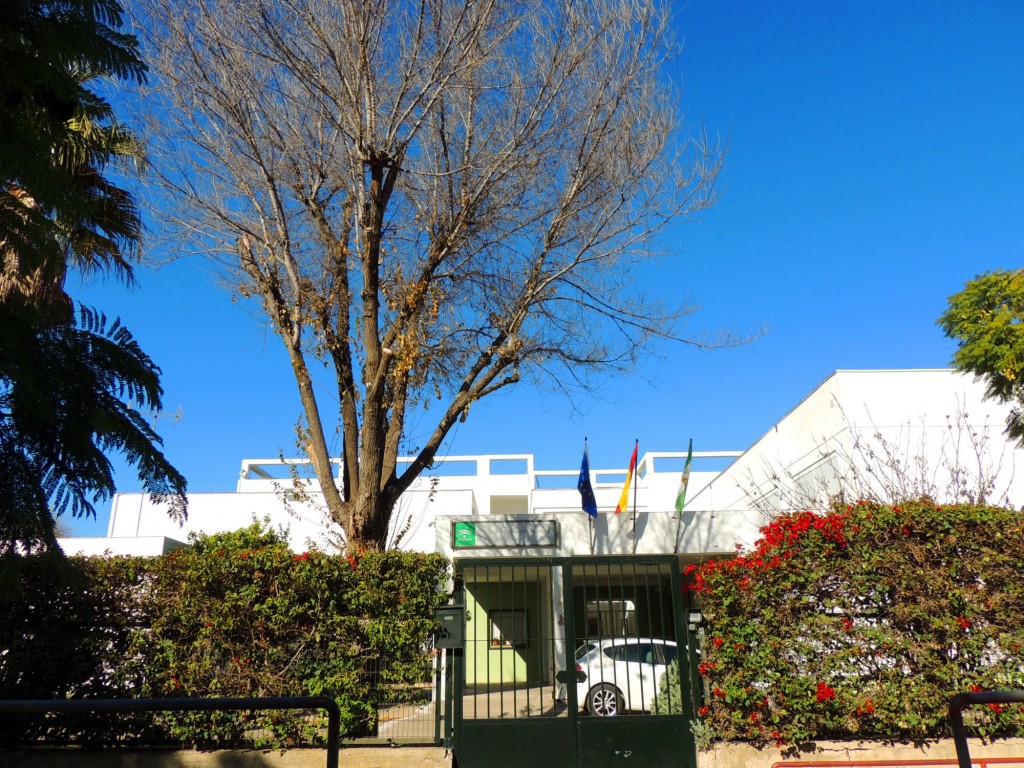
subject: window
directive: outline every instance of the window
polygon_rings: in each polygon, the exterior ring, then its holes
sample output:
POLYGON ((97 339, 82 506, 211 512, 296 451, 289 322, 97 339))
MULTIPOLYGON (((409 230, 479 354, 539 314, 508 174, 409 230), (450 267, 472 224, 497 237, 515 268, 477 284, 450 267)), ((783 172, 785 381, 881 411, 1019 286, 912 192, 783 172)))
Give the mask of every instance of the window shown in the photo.
POLYGON ((588 642, 581 645, 576 649, 574 654, 574 658, 578 660, 581 659, 596 647, 596 643, 588 642))
POLYGON ((525 647, 527 638, 527 628, 526 611, 521 609, 514 610, 497 610, 489 611, 488 616, 491 626, 491 638, 490 643, 491 647, 525 647))
POLYGON ((649 643, 630 643, 632 644, 619 645, 606 649, 605 654, 617 662, 638 663, 654 663, 655 659, 652 645, 649 643))
POLYGON ((658 663, 669 664, 674 661, 677 655, 677 647, 673 645, 663 644, 658 644, 655 646, 662 658, 658 659, 658 663))

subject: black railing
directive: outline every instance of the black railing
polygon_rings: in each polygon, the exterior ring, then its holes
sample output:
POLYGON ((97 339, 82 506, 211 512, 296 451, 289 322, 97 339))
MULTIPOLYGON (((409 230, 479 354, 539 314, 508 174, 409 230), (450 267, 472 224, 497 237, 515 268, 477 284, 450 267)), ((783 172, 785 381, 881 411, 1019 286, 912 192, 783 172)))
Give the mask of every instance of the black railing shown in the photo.
POLYGON ((959 768, 968 768, 972 766, 963 714, 964 708, 976 704, 999 704, 1020 703, 1024 702, 1024 690, 1010 690, 1008 691, 995 691, 962 693, 953 697, 950 704, 949 720, 958 758, 959 768))
MULTIPOLYGON (((114 747, 174 747, 208 749, 271 749, 325 745, 329 726, 324 711, 291 705, 285 713, 267 707, 253 712, 246 707, 233 707, 219 713, 210 712, 217 707, 198 705, 174 711, 172 707, 119 704, 115 710, 103 709, 108 701, 132 702, 131 691, 111 691, 107 697, 45 699, 51 703, 74 702, 70 707, 51 707, 45 716, 39 716, 40 710, 9 710, 11 716, 0 719, 0 747, 9 748, 16 745, 114 747)), ((339 691, 332 699, 340 710, 339 738, 349 743, 440 744, 441 670, 431 648, 420 652, 395 656, 367 653, 359 660, 358 683, 339 691)), ((261 701, 307 701, 311 697, 262 696, 261 701)), ((171 702, 208 700, 204 698, 158 698, 137 701, 171 702)), ((224 702, 249 699, 218 698, 211 701, 224 702)), ((326 692, 315 699, 326 699, 326 692)))
POLYGON ((339 762, 340 724, 340 711, 335 701, 327 697, 255 697, 248 698, 166 699, 104 699, 82 700, 0 700, 0 714, 24 715, 60 713, 83 714, 99 714, 153 712, 195 712, 199 711, 228 712, 266 710, 300 710, 321 709, 327 711, 328 721, 326 738, 327 768, 338 768, 339 762))

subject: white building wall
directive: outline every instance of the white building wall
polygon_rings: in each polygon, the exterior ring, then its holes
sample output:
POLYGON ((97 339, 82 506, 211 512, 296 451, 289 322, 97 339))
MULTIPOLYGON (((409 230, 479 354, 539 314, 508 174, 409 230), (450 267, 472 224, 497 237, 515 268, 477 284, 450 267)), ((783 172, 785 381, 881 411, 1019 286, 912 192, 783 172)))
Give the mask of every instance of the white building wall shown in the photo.
MULTIPOLYGON (((984 386, 972 378, 946 370, 839 371, 828 377, 745 452, 695 452, 685 514, 678 521, 673 509, 685 453, 648 453, 641 455, 627 513, 614 515, 627 468, 590 470, 600 513, 592 528, 580 507, 578 468, 535 470, 532 454, 445 457, 412 484, 395 509, 389 545, 411 550, 453 553, 450 542, 453 520, 538 519, 556 520, 560 533, 558 550, 526 547, 498 547, 458 552, 469 554, 640 554, 671 553, 698 556, 734 552, 737 545, 751 547, 761 526, 781 510, 825 507, 829 495, 843 487, 850 494, 887 500, 901 487, 905 499, 927 493, 941 503, 955 500, 949 493, 970 494, 984 478, 988 502, 1019 506, 1024 502, 1024 453, 1002 436, 1008 407, 984 399, 984 386), (721 472, 702 469, 703 460, 735 460, 721 472), (636 533, 632 521, 634 498, 637 514, 636 533)), ((190 533, 231 531, 269 517, 273 526, 287 526, 291 548, 299 552, 313 545, 330 550, 340 542, 340 531, 329 522, 321 504, 294 501, 288 469, 278 460, 245 460, 235 493, 190 493, 189 521, 180 527, 166 515, 166 508, 141 494, 119 494, 114 501, 107 534, 125 547, 132 537, 163 537, 184 542, 190 533)), ((319 495, 315 480, 304 486, 314 500, 319 495)))
MULTIPOLYGON (((433 551, 438 547, 437 518, 559 513, 582 513, 577 483, 579 470, 535 471, 532 454, 494 455, 447 457, 413 483, 400 499, 393 514, 389 545, 412 551, 433 551)), ((268 518, 274 527, 287 527, 290 547, 299 552, 313 546, 331 550, 341 541, 339 528, 330 523, 319 498, 319 485, 313 480, 302 480, 302 490, 312 501, 296 501, 289 472, 279 459, 243 460, 236 493, 189 493, 189 517, 182 526, 169 518, 166 504, 153 503, 146 494, 118 494, 113 501, 107 536, 127 541, 132 537, 167 537, 185 542, 191 533, 215 533, 234 530, 268 518)), ((650 453, 640 457, 635 498, 639 513, 672 511, 681 471, 658 471, 658 462, 682 466, 682 453, 650 453)), ((601 513, 614 513, 627 469, 592 470, 592 478, 601 513)), ((718 473, 700 471, 691 473, 690 498, 718 473)), ((695 453, 695 462, 707 457, 730 457, 740 452, 695 453)), ((630 493, 630 511, 635 497, 630 493)))
POLYGON ((58 543, 68 557, 78 556, 88 557, 99 556, 122 556, 126 555, 147 557, 164 555, 187 544, 186 542, 162 536, 151 536, 147 537, 128 537, 122 538, 100 537, 58 537, 58 543))
MULTIPOLYGON (((330 551, 336 548, 341 530, 331 522, 321 505, 284 500, 280 493, 249 492, 245 493, 189 493, 189 513, 187 521, 180 525, 167 515, 167 504, 153 503, 146 494, 118 494, 114 500, 108 530, 108 538, 163 537, 184 541, 193 533, 218 533, 236 530, 269 518, 272 527, 286 527, 290 547, 295 551, 305 551, 312 546, 330 551)), ((405 531, 399 546, 405 550, 433 551, 435 538, 433 518, 441 512, 450 515, 469 515, 477 512, 472 492, 464 488, 437 493, 417 489, 403 495, 393 517, 393 532, 405 531)))
POLYGON ((673 512, 637 512, 635 526, 632 513, 601 514, 591 521, 583 511, 510 517, 506 521, 509 541, 527 539, 523 544, 505 547, 469 548, 452 546, 453 522, 473 522, 485 525, 494 524, 493 518, 474 516, 455 518, 442 517, 437 520, 437 550, 449 557, 468 557, 604 555, 621 555, 678 554, 691 560, 714 556, 735 554, 737 546, 751 548, 759 535, 759 526, 750 515, 734 512, 686 511, 679 517, 673 512), (533 545, 523 531, 525 525, 537 525, 539 521, 558 526, 558 547, 533 545))
POLYGON ((1024 501, 1024 479, 1017 470, 1024 467, 1024 453, 1003 436, 1008 407, 984 398, 984 385, 972 377, 945 370, 910 370, 902 371, 836 371, 692 500, 695 509, 735 510, 756 509, 763 516, 786 509, 823 507, 829 495, 844 489, 849 500, 861 497, 891 502, 927 494, 941 504, 977 498, 980 482, 988 502, 1018 506, 1024 501))

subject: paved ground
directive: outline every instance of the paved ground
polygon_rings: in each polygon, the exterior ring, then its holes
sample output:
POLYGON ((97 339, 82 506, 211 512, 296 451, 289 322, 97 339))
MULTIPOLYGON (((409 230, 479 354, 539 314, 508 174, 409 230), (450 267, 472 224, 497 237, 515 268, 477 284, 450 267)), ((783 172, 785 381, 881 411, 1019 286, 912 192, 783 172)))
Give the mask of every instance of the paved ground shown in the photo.
POLYGON ((466 719, 488 719, 542 717, 567 717, 565 704, 553 701, 551 685, 538 685, 538 686, 507 689, 500 691, 482 692, 466 695, 463 700, 463 714, 466 719))
MULTIPOLYGON (((463 699, 464 717, 468 719, 487 719, 557 717, 567 717, 566 704, 553 701, 551 685, 510 688, 500 691, 483 691, 467 694, 463 699)), ((396 707, 382 711, 377 737, 397 741, 408 741, 433 740, 435 730, 433 704, 427 703, 421 705, 396 707)))

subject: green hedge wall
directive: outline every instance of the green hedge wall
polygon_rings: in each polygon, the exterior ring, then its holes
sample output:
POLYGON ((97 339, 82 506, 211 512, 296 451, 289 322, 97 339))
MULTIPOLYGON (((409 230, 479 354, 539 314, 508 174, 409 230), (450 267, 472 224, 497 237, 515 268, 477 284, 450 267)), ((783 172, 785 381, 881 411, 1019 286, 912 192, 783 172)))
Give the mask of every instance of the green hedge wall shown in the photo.
MULTIPOLYGON (((822 738, 866 738, 918 741, 947 735, 948 701, 958 691, 1024 688, 1024 521, 1018 511, 984 506, 940 506, 922 500, 897 507, 864 502, 821 515, 808 512, 784 515, 762 528, 763 536, 752 553, 688 568, 708 621, 700 668, 707 694, 698 728, 712 731, 717 738, 789 747, 822 738)), ((1024 735, 1024 712, 1021 707, 994 705, 967 713, 976 735, 1024 735)))
MULTIPOLYGON (((7 578, 2 608, 9 618, 0 629, 0 698, 191 697, 325 695, 335 698, 342 709, 342 733, 354 737, 374 734, 380 685, 422 680, 426 646, 434 628, 433 611, 447 599, 441 588, 448 575, 448 561, 440 555, 393 552, 350 557, 290 552, 280 535, 256 525, 235 533, 199 538, 192 546, 158 558, 90 558, 56 562, 50 559, 12 558, 0 566, 7 578)), ((242 713, 211 716, 204 713, 136 717, 107 723, 81 718, 57 729, 50 723, 0 725, 0 741, 17 740, 19 732, 72 741, 173 741, 201 747, 235 743, 258 727, 269 729, 260 738, 260 747, 316 742, 323 734, 317 722, 276 712, 256 721, 242 713)))

